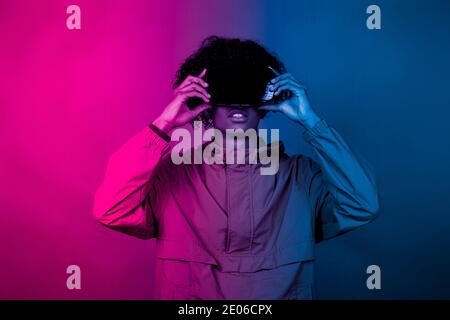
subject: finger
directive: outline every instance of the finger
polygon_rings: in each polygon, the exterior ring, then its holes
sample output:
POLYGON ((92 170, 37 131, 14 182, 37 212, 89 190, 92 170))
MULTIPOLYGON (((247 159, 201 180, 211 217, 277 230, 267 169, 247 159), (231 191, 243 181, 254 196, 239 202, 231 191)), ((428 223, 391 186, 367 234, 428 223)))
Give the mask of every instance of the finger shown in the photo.
POLYGON ((276 90, 280 87, 285 85, 288 84, 301 88, 306 90, 306 87, 302 84, 297 81, 291 79, 288 79, 281 81, 278 83, 274 85, 273 84, 273 89, 276 90))
POLYGON ((286 74, 284 75, 279 77, 275 79, 274 80, 272 84, 275 88, 278 85, 282 84, 286 81, 290 81, 298 83, 300 86, 300 82, 295 79, 292 75, 286 75, 286 74))
POLYGON ((202 79, 196 77, 190 76, 188 76, 179 87, 176 88, 176 90, 182 90, 194 83, 198 84, 206 88, 207 86, 208 88, 208 83, 206 82, 202 79))
POLYGON ((182 97, 183 101, 187 101, 186 100, 192 97, 196 97, 200 98, 206 102, 209 102, 210 100, 208 97, 201 93, 195 90, 191 90, 191 91, 180 93, 180 97, 182 97))
POLYGON ((271 80, 268 85, 268 90, 272 92, 273 92, 277 89, 276 84, 285 79, 288 79, 290 75, 289 73, 285 73, 285 74, 279 76, 271 80))
POLYGON ((277 76, 281 75, 280 74, 280 73, 270 66, 267 67, 277 76))
POLYGON ((193 83, 189 85, 177 91, 181 93, 187 92, 192 90, 196 90, 196 91, 200 92, 206 96, 210 98, 211 96, 203 87, 195 83, 193 83))
POLYGON ((203 78, 206 74, 207 69, 205 67, 202 72, 201 72, 199 76, 198 74, 198 78, 203 78))
POLYGON ((292 81, 290 79, 286 79, 275 83, 272 87, 272 89, 274 92, 278 92, 277 91, 280 87, 284 86, 292 81))
POLYGON ((289 83, 292 84, 302 87, 304 87, 301 84, 294 80, 290 78, 288 78, 283 80, 282 80, 276 83, 272 86, 274 91, 275 91, 280 87, 285 85, 289 83))
POLYGON ((201 92, 198 91, 194 89, 193 90, 187 91, 182 93, 182 96, 184 96, 188 98, 193 97, 198 97, 203 99, 204 101, 209 102, 210 99, 211 98, 201 92))
POLYGON ((282 91, 289 90, 293 92, 295 94, 299 94, 300 92, 305 90, 306 89, 302 86, 297 85, 296 83, 289 82, 279 87, 275 90, 274 94, 275 96, 279 95, 282 91))
POLYGON ((283 74, 278 76, 274 78, 269 82, 274 83, 275 83, 281 80, 283 80, 291 77, 293 76, 289 73, 285 73, 283 74))
POLYGON ((297 86, 293 84, 285 84, 277 89, 274 93, 275 96, 277 96, 281 94, 285 91, 290 91, 295 95, 300 95, 301 93, 302 92, 306 90, 302 87, 297 86))
POLYGON ((189 85, 192 81, 191 82, 191 77, 189 74, 175 90, 178 90, 186 86, 187 85, 189 85))
POLYGON ((208 83, 199 77, 190 76, 190 81, 196 83, 197 83, 205 87, 208 87, 208 83))
POLYGON ((197 107, 192 110, 191 110, 194 115, 196 116, 202 112, 206 110, 211 108, 212 106, 209 104, 203 104, 197 107))
MULTIPOLYGON (((191 76, 193 75, 188 75, 184 81, 176 88, 179 89, 180 89, 194 82, 197 83, 198 83, 205 87, 208 87, 208 83, 199 77, 191 76)), ((204 74, 204 72, 203 71, 200 75, 204 74)), ((203 70, 206 71, 206 69, 203 70)))
POLYGON ((260 107, 259 106, 258 110, 269 111, 280 111, 279 105, 264 105, 260 107))

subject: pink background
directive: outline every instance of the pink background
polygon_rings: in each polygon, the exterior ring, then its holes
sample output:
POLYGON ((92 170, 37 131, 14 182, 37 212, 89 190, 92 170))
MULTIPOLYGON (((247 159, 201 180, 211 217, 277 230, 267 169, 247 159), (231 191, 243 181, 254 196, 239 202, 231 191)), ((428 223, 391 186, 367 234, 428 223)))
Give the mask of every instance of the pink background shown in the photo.
POLYGON ((128 1, 67 1, 47 0, 43 1, 3 0, 0 4, 0 142, 0 211, 0 299, 147 299, 153 297, 154 241, 141 241, 103 228, 93 219, 91 210, 93 195, 103 176, 108 156, 125 141, 152 121, 169 101, 174 73, 183 59, 195 49, 203 38, 212 34, 250 38, 261 40, 263 29, 263 13, 258 0, 243 1, 150 1, 146 0, 128 1), (74 3, 81 7, 81 30, 67 30, 66 25, 66 7, 74 3), (66 285, 66 269, 71 263, 81 266, 81 290, 67 290, 66 285))

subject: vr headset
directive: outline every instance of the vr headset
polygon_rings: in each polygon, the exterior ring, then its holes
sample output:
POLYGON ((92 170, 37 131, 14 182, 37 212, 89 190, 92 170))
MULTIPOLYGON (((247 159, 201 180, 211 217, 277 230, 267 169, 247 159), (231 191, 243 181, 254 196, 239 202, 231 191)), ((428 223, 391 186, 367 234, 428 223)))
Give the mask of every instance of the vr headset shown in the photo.
MULTIPOLYGON (((210 103, 214 106, 233 107, 259 107, 264 105, 277 104, 292 97, 292 92, 288 90, 282 91, 279 95, 275 96, 273 92, 269 90, 270 86, 269 81, 281 74, 270 66, 254 65, 244 65, 231 62, 229 63, 223 63, 219 66, 213 67, 209 67, 205 79, 209 83, 208 91, 211 95, 211 99, 210 103)), ((194 97, 187 101, 188 107, 192 109, 204 103, 202 99, 194 97)))

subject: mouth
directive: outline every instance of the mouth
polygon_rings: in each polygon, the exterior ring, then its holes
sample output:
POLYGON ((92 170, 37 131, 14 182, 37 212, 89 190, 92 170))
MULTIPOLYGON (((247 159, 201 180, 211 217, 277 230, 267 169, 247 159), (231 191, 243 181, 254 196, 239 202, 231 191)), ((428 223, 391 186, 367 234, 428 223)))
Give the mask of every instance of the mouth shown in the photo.
POLYGON ((248 112, 242 109, 232 109, 228 114, 228 118, 230 118, 232 122, 240 123, 245 122, 247 121, 248 117, 248 112))

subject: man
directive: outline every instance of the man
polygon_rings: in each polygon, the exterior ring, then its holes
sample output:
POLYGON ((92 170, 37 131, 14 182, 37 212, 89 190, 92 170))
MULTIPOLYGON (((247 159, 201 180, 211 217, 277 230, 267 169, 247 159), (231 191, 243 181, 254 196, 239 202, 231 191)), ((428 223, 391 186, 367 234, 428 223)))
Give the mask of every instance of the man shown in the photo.
MULTIPOLYGON (((314 243, 342 234, 372 221, 378 212, 378 197, 375 183, 371 174, 357 159, 340 135, 315 113, 308 99, 305 89, 285 68, 277 58, 253 41, 210 37, 204 41, 200 49, 186 60, 178 72, 173 99, 156 120, 112 155, 104 180, 95 197, 94 212, 96 219, 105 226, 143 239, 156 238, 157 269, 155 287, 157 298, 162 299, 313 299, 314 243), (201 119, 206 126, 222 131, 229 129, 256 129, 260 120, 268 111, 281 112, 305 129, 303 136, 314 152, 314 159, 301 155, 288 156, 280 147, 279 167, 274 175, 260 175, 261 163, 174 164, 171 160, 168 133, 196 119, 201 119)), ((223 146, 223 155, 231 151, 223 146)))

